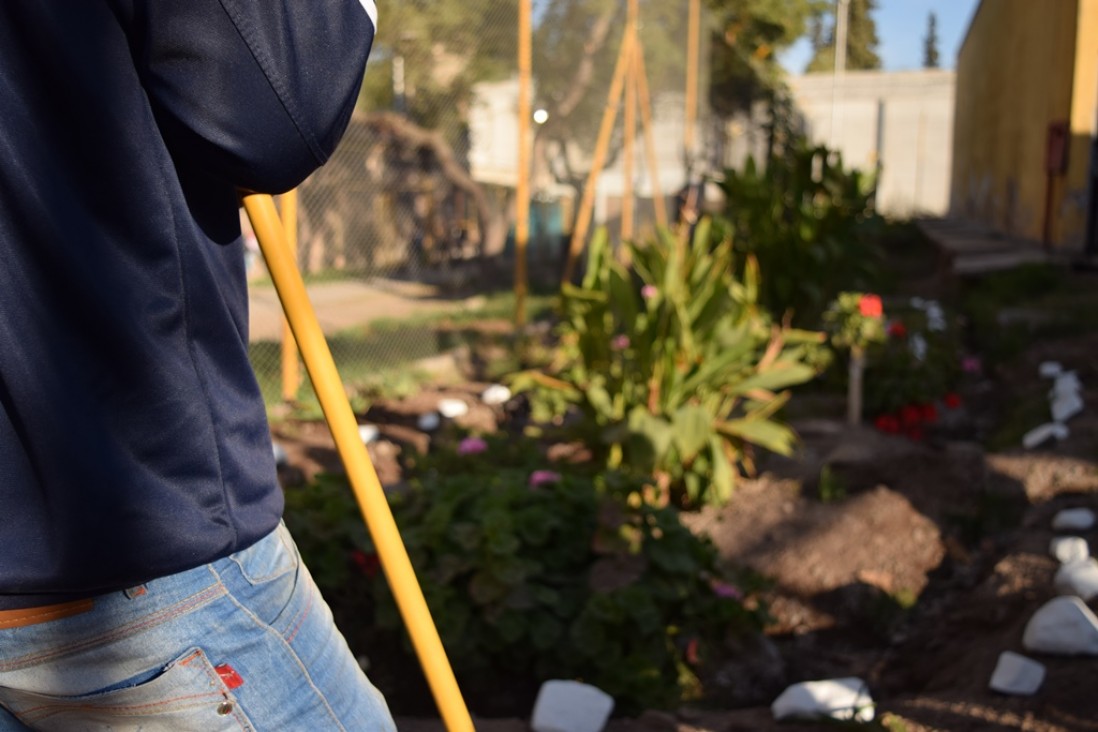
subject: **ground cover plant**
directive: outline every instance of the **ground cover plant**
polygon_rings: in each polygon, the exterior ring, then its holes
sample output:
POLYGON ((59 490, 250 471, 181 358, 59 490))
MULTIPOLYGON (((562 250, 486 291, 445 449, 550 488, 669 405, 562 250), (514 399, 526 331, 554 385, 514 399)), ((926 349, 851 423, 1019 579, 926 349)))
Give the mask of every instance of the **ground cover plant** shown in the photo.
MULTIPOLYGON (((682 526, 677 511, 634 500, 641 491, 634 479, 620 473, 588 469, 556 470, 532 441, 470 437, 418 459, 406 488, 391 495, 391 506, 450 659, 475 708, 480 695, 510 694, 516 710, 530 708, 526 692, 548 678, 578 678, 612 693, 623 713, 654 707, 671 708, 701 691, 695 671, 708 655, 721 652, 726 640, 761 629, 765 614, 747 589, 722 569, 711 543, 682 526)), ((369 595, 360 599, 361 622, 392 636, 402 632, 396 608, 343 478, 325 477, 310 487, 288 492, 286 518, 321 588, 335 592, 348 583, 368 583, 369 595)))

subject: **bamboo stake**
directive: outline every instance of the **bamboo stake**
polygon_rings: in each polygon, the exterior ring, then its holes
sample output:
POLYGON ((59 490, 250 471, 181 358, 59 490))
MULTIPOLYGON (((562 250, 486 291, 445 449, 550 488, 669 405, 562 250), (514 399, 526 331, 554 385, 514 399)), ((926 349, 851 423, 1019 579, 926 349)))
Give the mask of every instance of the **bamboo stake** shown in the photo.
MULTIPOLYGON (((296 400, 301 381, 298 347, 288 321, 284 315, 282 321, 281 352, 281 368, 282 398, 286 403, 296 400)), ((290 253, 296 262, 298 246, 297 228, 298 210, 298 194, 296 188, 280 196, 282 220, 290 253)))
POLYGON ((516 191, 515 276, 514 286, 515 298, 515 329, 521 329, 526 323, 526 301, 528 286, 527 255, 529 235, 530 183, 530 142, 532 57, 531 0, 519 0, 519 36, 518 40, 519 58, 518 131, 518 165, 516 191))
POLYGON ((642 127, 644 135, 649 176, 653 193, 653 204, 657 226, 665 229, 668 225, 665 200, 659 183, 658 160, 656 150, 651 112, 651 102, 642 47, 638 44, 635 49, 636 59, 636 80, 638 88, 639 103, 642 117, 642 127))
MULTIPOLYGON (((634 239, 634 184, 633 180, 634 168, 637 96, 636 49, 640 47, 639 38, 634 45, 634 50, 626 61, 624 92, 623 180, 620 236, 623 252, 626 242, 634 239)), ((638 13, 637 0, 629 0, 628 5, 627 26, 637 28, 638 13)))
POLYGON ((686 156, 688 170, 694 154, 695 131, 698 109, 698 91, 700 31, 700 0, 689 0, 686 78, 686 101, 684 137, 684 152, 686 156))
POLYGON ((373 465, 358 432, 358 426, 299 272, 286 244, 285 233, 270 195, 250 194, 243 200, 288 320, 300 346, 303 358, 365 522, 440 713, 448 732, 474 732, 474 726, 465 704, 373 465))
POLYGON ((580 207, 577 214, 562 278, 563 283, 570 282, 574 273, 576 260, 585 242, 592 216, 596 184, 607 155, 611 136, 616 118, 618 105, 622 95, 625 73, 635 41, 635 26, 627 24, 621 49, 616 63, 598 136, 595 151, 580 207))

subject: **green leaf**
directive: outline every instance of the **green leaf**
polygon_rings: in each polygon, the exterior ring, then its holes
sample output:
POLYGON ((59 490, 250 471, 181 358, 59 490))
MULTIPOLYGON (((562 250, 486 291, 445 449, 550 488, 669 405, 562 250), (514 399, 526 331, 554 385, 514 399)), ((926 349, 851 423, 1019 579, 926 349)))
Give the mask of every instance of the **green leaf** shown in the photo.
POLYGON ((739 419, 717 423, 716 429, 723 434, 737 437, 782 455, 791 455, 797 435, 789 428, 770 420, 758 419, 739 419))
POLYGON ((758 389, 764 389, 770 391, 776 391, 808 381, 815 376, 815 370, 804 364, 786 362, 779 360, 764 371, 759 372, 736 385, 734 393, 743 394, 758 389))
POLYGON ((666 453, 670 446, 674 433, 672 426, 667 420, 650 414, 644 407, 636 407, 631 411, 628 422, 629 430, 642 438, 650 444, 656 460, 661 459, 666 453))
POLYGON ((714 418, 702 407, 697 405, 685 405, 676 411, 672 419, 672 426, 674 430, 674 441, 679 450, 681 458, 687 461, 691 461, 707 443, 713 431, 712 423, 714 418))
POLYGON ((710 502, 719 505, 727 503, 731 496, 735 485, 736 473, 735 469, 725 454, 724 449, 725 444, 721 438, 715 435, 709 441, 713 464, 712 473, 711 495, 706 497, 710 502))

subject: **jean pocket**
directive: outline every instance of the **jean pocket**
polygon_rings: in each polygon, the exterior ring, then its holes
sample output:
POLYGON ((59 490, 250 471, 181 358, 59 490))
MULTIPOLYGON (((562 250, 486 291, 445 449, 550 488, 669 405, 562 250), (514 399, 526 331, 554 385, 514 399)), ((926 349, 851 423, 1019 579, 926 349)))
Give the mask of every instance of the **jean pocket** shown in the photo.
POLYGON ((202 650, 192 648, 170 663, 159 673, 134 685, 72 697, 64 697, 0 688, 0 702, 25 725, 44 732, 73 732, 79 730, 140 730, 144 732, 218 732, 230 730, 254 730, 253 726, 202 650))
POLYGON ((229 557, 239 568, 246 581, 253 585, 264 584, 297 570, 299 562, 298 553, 286 527, 280 522, 276 530, 248 548, 233 554, 229 557))

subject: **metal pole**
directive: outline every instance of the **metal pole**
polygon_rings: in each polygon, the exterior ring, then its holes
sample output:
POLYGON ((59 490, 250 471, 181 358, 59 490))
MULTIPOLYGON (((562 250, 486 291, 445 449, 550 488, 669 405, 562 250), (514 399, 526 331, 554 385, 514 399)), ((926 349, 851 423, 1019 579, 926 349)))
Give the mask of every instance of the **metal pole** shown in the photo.
POLYGON ((530 128, 532 115, 531 106, 532 46, 532 0, 519 0, 519 20, 518 57, 519 73, 518 108, 518 165, 516 191, 515 276, 514 288, 515 294, 515 325, 518 330, 526 324, 526 300, 528 287, 527 254, 529 235, 530 187, 530 128))
POLYGON ((627 24, 622 46, 619 54, 608 94, 607 101, 599 132, 591 167, 576 219, 561 281, 565 283, 572 281, 576 260, 583 247, 590 224, 593 208, 596 184, 607 155, 611 136, 616 118, 618 105, 621 99, 626 69, 635 44, 635 27, 627 24))
POLYGON ((845 71, 847 51, 847 33, 849 10, 849 0, 837 0, 835 28, 834 70, 832 84, 832 93, 831 124, 829 146, 833 151, 837 148, 840 129, 841 115, 839 108, 839 98, 841 94, 841 83, 845 71))
MULTIPOLYGON (((282 399, 287 402, 296 400, 301 381, 298 348, 288 321, 283 315, 282 324, 281 355, 282 399)), ((298 247, 297 227, 298 215, 298 194, 295 188, 280 197, 282 220, 290 253, 296 263, 298 247)))
POLYGON ((244 198, 244 203, 287 317, 302 351, 304 361, 386 576, 445 725, 449 732, 474 732, 473 725, 382 488, 358 431, 358 426, 299 272, 286 244, 285 232, 270 196, 252 193, 244 198))

